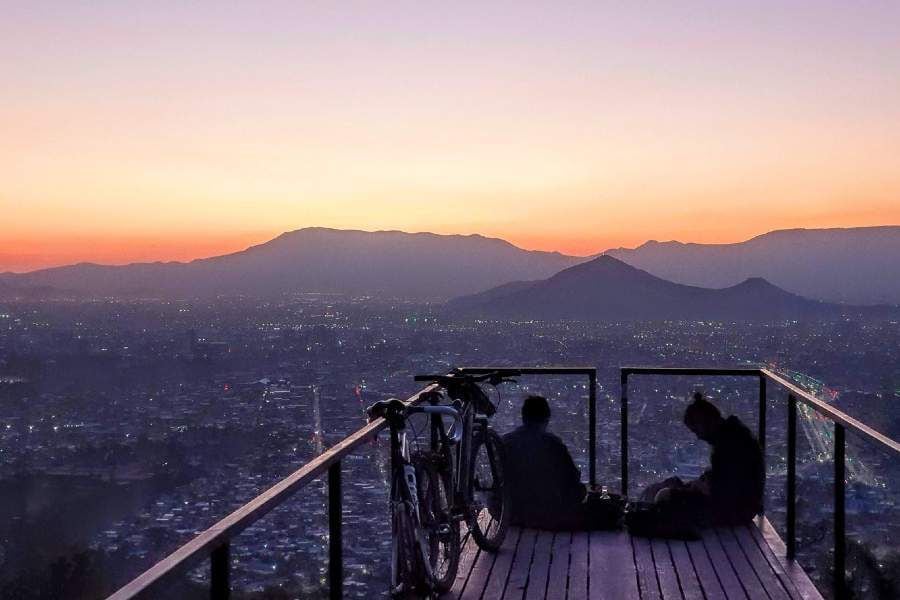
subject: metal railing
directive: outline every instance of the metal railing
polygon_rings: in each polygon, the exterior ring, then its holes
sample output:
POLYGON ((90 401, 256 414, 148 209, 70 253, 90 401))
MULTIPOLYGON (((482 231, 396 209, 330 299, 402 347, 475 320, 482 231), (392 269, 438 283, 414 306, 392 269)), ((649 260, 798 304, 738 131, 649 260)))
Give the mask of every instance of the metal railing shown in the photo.
POLYGON ((753 377, 759 380, 759 400, 758 439, 765 455, 767 420, 767 380, 788 390, 787 431, 786 526, 786 552, 788 560, 794 560, 796 555, 796 506, 797 402, 802 403, 834 423, 834 591, 837 598, 847 597, 846 572, 846 517, 845 513, 846 485, 846 428, 856 433, 865 440, 900 454, 900 444, 839 410, 823 402, 779 375, 765 368, 720 369, 712 368, 679 368, 625 367, 620 369, 621 377, 620 415, 621 429, 621 475, 622 495, 628 497, 628 379, 630 375, 695 376, 753 377))
MULTIPOLYGON (((231 539, 252 525, 310 483, 327 472, 329 539, 328 566, 329 596, 333 599, 343 598, 342 502, 341 460, 365 443, 373 439, 388 425, 384 419, 377 419, 351 434, 300 468, 186 543, 110 596, 107 600, 128 600, 153 597, 208 557, 210 561, 210 597, 214 600, 224 600, 230 597, 231 539)), ((516 372, 525 375, 586 375, 589 379, 589 459, 590 483, 596 483, 596 392, 597 374, 595 368, 550 367, 546 368, 472 367, 461 371, 474 374, 498 371, 502 373, 516 372)), ((419 404, 421 395, 438 387, 430 384, 405 401, 410 406, 419 404)))
MULTIPOLYGON (((377 419, 354 432, 252 500, 204 531, 110 596, 108 600, 120 600, 146 598, 159 592, 206 558, 210 558, 210 595, 213 600, 227 599, 230 594, 230 540, 313 481, 327 472, 328 484, 329 555, 328 572, 331 598, 341 598, 343 593, 341 460, 363 444, 375 438, 388 424, 382 419, 377 419)), ((405 401, 409 405, 417 405, 422 394, 437 387, 431 384, 405 401)))

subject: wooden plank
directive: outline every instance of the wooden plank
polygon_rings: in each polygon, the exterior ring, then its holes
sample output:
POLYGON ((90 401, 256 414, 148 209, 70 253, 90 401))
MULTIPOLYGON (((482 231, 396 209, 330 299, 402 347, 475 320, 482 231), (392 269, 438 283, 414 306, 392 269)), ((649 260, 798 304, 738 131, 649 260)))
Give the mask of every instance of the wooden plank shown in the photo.
POLYGON ((441 595, 441 600, 449 600, 459 598, 465 588, 466 583, 477 560, 480 550, 465 525, 463 523, 461 531, 466 532, 461 534, 461 547, 459 564, 457 574, 452 587, 447 593, 441 595))
POLYGON ((513 553, 520 533, 519 528, 509 528, 503 546, 497 553, 493 553, 480 550, 476 561, 473 566, 467 582, 460 596, 460 600, 477 600, 482 597, 485 588, 491 580, 491 575, 496 562, 505 556, 513 553))
MULTIPOLYGON (((528 579, 529 572, 538 531, 531 529, 524 529, 519 541, 505 587, 502 591, 502 598, 506 600, 519 599, 523 598, 528 579)), ((490 593, 486 590, 485 598, 501 598, 501 593, 490 593)))
POLYGON ((672 562, 667 542, 662 539, 651 539, 651 550, 663 600, 680 600, 682 596, 679 586, 675 568, 672 562))
MULTIPOLYGON (((502 595, 509 573, 511 565, 523 532, 521 528, 510 528, 508 532, 502 548, 494 555, 496 559, 488 579, 485 580, 479 589, 479 595, 483 592, 485 598, 498 598, 502 595)), ((479 596, 471 595, 467 594, 466 598, 478 598, 479 596)))
POLYGON ((750 598, 766 598, 767 594, 760 580, 735 541, 728 528, 715 528, 714 532, 733 567, 742 586, 750 598))
POLYGON ((785 588, 792 600, 802 600, 802 596, 791 578, 785 572, 781 563, 774 554, 769 546, 763 539, 756 526, 751 524, 745 527, 743 532, 739 532, 737 528, 735 530, 739 536, 747 536, 753 544, 755 544, 785 588))
POLYGON ((554 537, 551 553, 551 562, 548 577, 547 591, 546 600, 566 600, 568 582, 569 560, 569 556, 572 534, 568 532, 557 532, 554 537))
POLYGON ((708 556, 720 583, 726 595, 729 600, 743 600, 749 597, 740 582, 732 565, 713 530, 708 529, 703 531, 702 536, 702 540, 708 556))
POLYGON ((544 600, 546 594, 554 536, 553 532, 547 531, 540 531, 537 535, 532 559, 529 572, 525 597, 528 600, 544 600))
POLYGON ((641 600, 661 600, 662 594, 660 589, 652 554, 650 541, 646 538, 640 537, 632 537, 632 543, 635 563, 640 590, 641 600))
POLYGON ((670 540, 668 543, 670 552, 681 589, 683 597, 687 600, 703 600, 704 596, 690 556, 684 542, 679 540, 670 540))
POLYGON ((773 600, 791 600, 789 593, 771 566, 761 552, 746 527, 731 527, 728 531, 742 551, 759 578, 769 596, 773 600))
POLYGON ((572 536, 570 551, 570 560, 567 598, 570 600, 582 600, 588 596, 588 572, 589 550, 589 537, 587 532, 575 532, 572 536))
POLYGON ((594 599, 616 598, 626 600, 640 598, 633 552, 630 541, 629 534, 623 531, 594 531, 589 534, 590 559, 589 576, 590 585, 589 598, 594 599))
POLYGON ((755 524, 749 527, 760 547, 766 546, 782 567, 786 576, 790 579, 797 591, 804 600, 822 600, 822 596, 809 577, 796 561, 788 560, 786 556, 786 548, 783 542, 767 518, 763 516, 756 519, 755 524))
POLYGON ((687 549, 694 567, 700 585, 703 591, 704 597, 708 600, 727 600, 727 597, 719 579, 712 564, 702 541, 685 541, 686 550, 687 549))

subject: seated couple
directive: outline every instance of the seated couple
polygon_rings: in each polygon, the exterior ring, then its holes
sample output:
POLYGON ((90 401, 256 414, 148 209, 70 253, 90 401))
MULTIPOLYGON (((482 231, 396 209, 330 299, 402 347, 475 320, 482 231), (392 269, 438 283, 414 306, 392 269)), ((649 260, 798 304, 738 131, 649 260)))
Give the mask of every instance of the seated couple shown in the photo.
MULTIPOLYGON (((760 446, 748 428, 734 415, 724 419, 716 407, 697 392, 684 414, 684 423, 697 437, 712 446, 711 467, 699 478, 689 482, 673 477, 646 488, 640 499, 656 506, 658 519, 669 520, 673 532, 704 526, 745 524, 761 511, 765 473, 760 446)), ((529 396, 522 405, 522 426, 505 436, 505 480, 510 490, 512 502, 512 523, 521 526, 552 530, 590 530, 604 527, 607 505, 599 500, 598 494, 587 490, 565 444, 555 435, 547 431, 551 413, 547 400, 539 396, 529 396)), ((666 523, 660 523, 658 535, 666 535, 666 523)))

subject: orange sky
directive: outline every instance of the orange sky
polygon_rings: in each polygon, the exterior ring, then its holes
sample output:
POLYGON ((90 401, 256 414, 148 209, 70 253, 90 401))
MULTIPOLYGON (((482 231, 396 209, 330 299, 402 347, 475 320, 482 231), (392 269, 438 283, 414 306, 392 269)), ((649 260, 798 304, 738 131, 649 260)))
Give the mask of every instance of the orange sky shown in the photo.
POLYGON ((79 261, 182 260, 241 249, 287 230, 310 226, 484 234, 502 237, 524 247, 586 254, 652 239, 710 242, 739 241, 776 228, 900 224, 900 5, 869 3, 852 7, 836 1, 817 3, 814 14, 804 3, 661 3, 650 10, 593 3, 455 7, 451 14, 437 5, 397 3, 391 13, 378 5, 229 7, 201 2, 179 7, 29 3, 11 8, 0 23, 2 95, 0 120, 0 270, 24 270, 79 261))

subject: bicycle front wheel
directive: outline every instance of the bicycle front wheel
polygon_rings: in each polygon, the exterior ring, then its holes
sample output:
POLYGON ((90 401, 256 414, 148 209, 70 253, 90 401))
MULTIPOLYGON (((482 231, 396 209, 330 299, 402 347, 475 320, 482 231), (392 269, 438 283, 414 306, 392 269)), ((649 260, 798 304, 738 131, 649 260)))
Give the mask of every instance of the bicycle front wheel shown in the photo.
POLYGON ((431 455, 423 455, 412 459, 416 466, 419 495, 419 503, 422 522, 423 542, 431 572, 434 590, 439 593, 444 593, 450 590, 456 578, 460 553, 460 542, 459 523, 452 518, 450 512, 451 489, 449 472, 438 467, 436 459, 431 455))
POLYGON ((489 551, 499 550, 505 538, 510 518, 510 499, 509 490, 504 481, 503 466, 505 456, 502 439, 494 430, 486 428, 477 437, 474 443, 471 479, 472 489, 472 500, 469 509, 467 521, 473 537, 480 548, 489 551))

